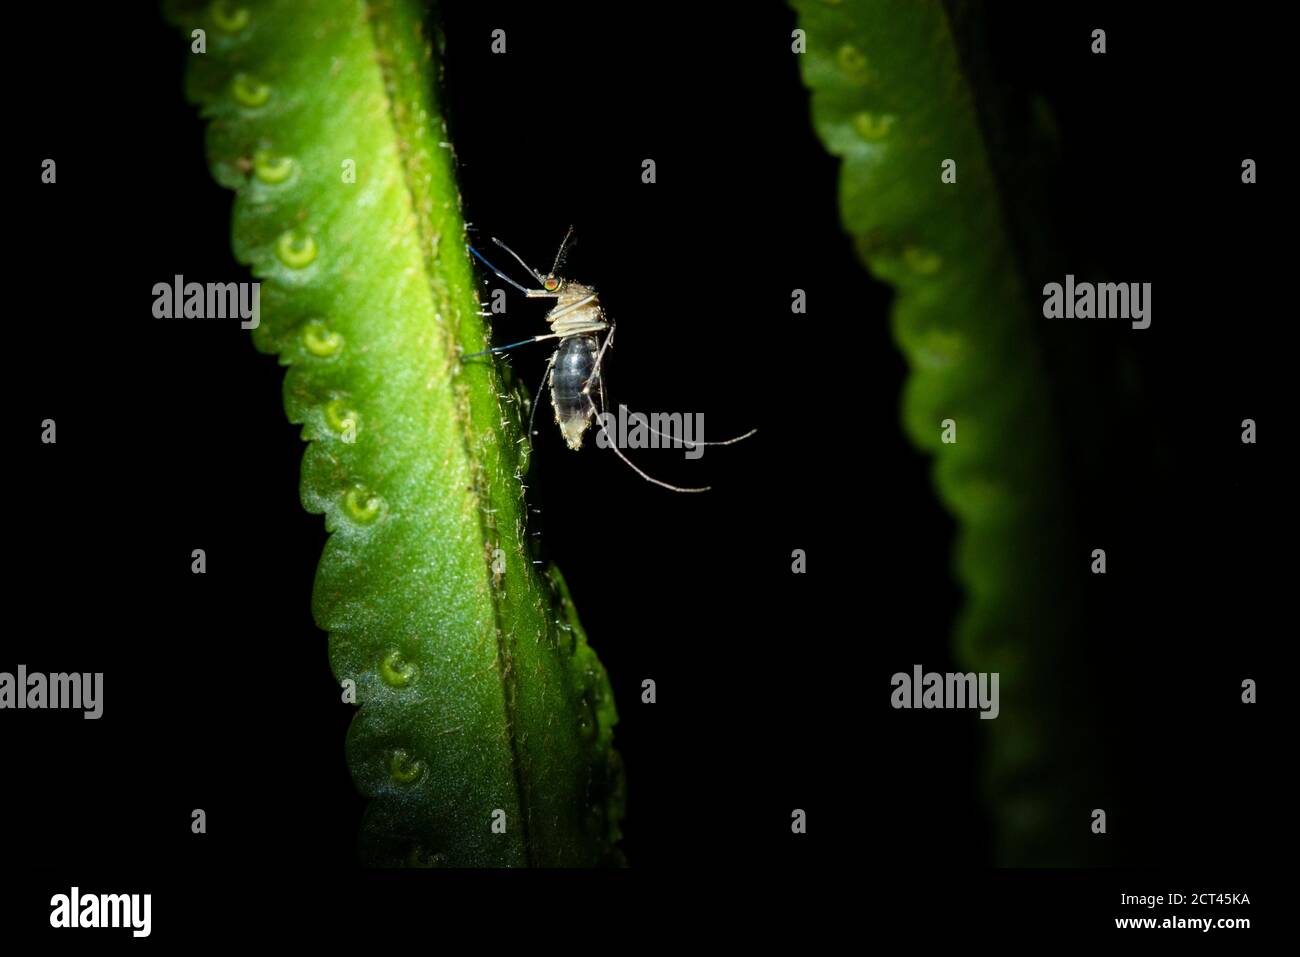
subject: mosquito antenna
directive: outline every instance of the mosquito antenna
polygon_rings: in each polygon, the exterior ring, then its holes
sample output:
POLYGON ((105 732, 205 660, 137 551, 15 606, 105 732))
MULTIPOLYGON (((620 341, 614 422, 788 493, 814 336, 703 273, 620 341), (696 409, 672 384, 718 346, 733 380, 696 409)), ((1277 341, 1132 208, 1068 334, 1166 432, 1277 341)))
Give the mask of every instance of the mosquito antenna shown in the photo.
POLYGON ((647 430, 651 433, 691 448, 699 446, 724 446, 734 444, 753 436, 759 430, 755 428, 741 435, 727 440, 714 442, 694 441, 663 433, 646 424, 647 430))
POLYGON ((478 250, 471 246, 467 246, 470 252, 492 271, 497 276, 525 294, 531 293, 531 291, 506 275, 486 259, 478 250))
POLYGON ((543 281, 543 277, 534 269, 525 262, 522 258, 503 242, 496 237, 492 237, 494 243, 495 243, 507 252, 519 262, 539 283, 543 281))
POLYGON ((568 229, 558 251, 551 271, 549 275, 553 278, 560 266, 567 245, 574 232, 574 227, 571 225, 568 229))

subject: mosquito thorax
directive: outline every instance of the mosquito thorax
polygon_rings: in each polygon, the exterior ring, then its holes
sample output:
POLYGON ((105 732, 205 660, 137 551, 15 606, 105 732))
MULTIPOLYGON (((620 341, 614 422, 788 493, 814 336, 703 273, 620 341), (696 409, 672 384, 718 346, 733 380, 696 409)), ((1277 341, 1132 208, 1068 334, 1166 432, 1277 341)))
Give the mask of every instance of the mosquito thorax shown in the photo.
POLYGON ((556 303, 558 307, 566 306, 593 295, 595 291, 592 287, 571 281, 567 281, 560 284, 556 291, 556 303))
POLYGON ((603 312, 593 288, 582 284, 566 281, 560 286, 555 295, 555 304, 547 313, 547 321, 556 324, 557 317, 564 316, 554 331, 561 332, 560 325, 572 329, 576 332, 585 331, 582 327, 590 323, 603 321, 603 312))

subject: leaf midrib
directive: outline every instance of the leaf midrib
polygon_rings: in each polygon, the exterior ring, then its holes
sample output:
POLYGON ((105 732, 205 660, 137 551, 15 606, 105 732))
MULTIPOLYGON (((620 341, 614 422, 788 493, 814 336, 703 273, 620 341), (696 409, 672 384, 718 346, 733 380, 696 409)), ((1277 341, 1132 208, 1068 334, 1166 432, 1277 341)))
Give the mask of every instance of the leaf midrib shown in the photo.
MULTIPOLYGON (((376 54, 375 61, 383 80, 386 113, 393 135, 405 197, 416 226, 422 267, 432 303, 444 305, 447 316, 457 315, 455 323, 431 321, 434 335, 441 339, 446 357, 458 357, 458 343, 451 329, 459 327, 459 308, 450 295, 442 297, 435 282, 435 250, 439 247, 441 235, 435 231, 429 218, 421 214, 420 194, 409 166, 411 146, 404 136, 393 92, 399 88, 392 66, 398 60, 385 45, 379 31, 390 5, 369 0, 360 0, 376 54)), ((481 565, 496 644, 496 668, 501 687, 504 719, 520 818, 520 834, 525 866, 534 864, 528 826, 529 817, 526 782, 517 739, 517 719, 513 670, 509 664, 513 659, 506 636, 503 613, 489 566, 481 565)), ((475 457, 471 417, 464 396, 445 378, 451 397, 450 407, 456 423, 462 452, 473 476, 473 494, 476 500, 492 502, 490 484, 483 481, 483 464, 475 457)), ((476 507, 479 540, 486 546, 492 544, 483 507, 476 507)))

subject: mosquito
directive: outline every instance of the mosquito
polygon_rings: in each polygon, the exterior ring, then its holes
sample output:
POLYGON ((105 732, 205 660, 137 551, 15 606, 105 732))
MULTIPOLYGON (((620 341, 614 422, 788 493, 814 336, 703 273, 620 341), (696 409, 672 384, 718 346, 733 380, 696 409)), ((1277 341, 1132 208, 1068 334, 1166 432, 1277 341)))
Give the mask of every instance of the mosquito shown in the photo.
MULTIPOLYGON (((612 347, 616 325, 600 305, 597 292, 591 287, 556 275, 573 232, 572 225, 563 239, 550 272, 543 275, 498 238, 491 240, 518 262, 540 286, 530 289, 506 275, 472 246, 467 248, 494 274, 530 298, 548 298, 557 300, 545 317, 551 332, 464 356, 463 360, 498 353, 539 342, 559 339, 558 346, 549 359, 538 392, 538 396, 549 386, 552 406, 562 435, 569 449, 579 450, 594 415, 608 445, 631 469, 648 482, 676 492, 695 493, 708 491, 710 487, 679 487, 650 476, 629 459, 607 433, 602 414, 607 406, 601 370, 606 351, 612 347), (599 407, 592 393, 594 388, 599 398, 599 407)), ((651 433, 680 442, 689 447, 730 445, 752 436, 757 430, 721 442, 698 442, 672 437, 649 427, 651 433)), ((529 436, 531 440, 538 402, 534 400, 529 422, 529 436)))

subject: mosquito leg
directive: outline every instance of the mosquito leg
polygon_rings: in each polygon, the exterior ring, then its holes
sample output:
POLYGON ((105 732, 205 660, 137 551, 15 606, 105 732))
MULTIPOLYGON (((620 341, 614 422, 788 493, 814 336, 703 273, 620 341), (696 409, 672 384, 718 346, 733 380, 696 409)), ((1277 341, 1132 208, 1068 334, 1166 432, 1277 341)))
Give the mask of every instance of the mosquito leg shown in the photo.
POLYGON ((506 275, 486 259, 478 250, 471 246, 467 246, 468 250, 499 278, 526 294, 534 291, 530 290, 506 275))
POLYGON ((605 406, 605 399, 603 391, 603 381, 601 374, 603 359, 606 350, 612 343, 616 328, 616 323, 611 319, 609 323, 609 329, 593 364, 593 372, 591 378, 585 386, 583 392, 589 394, 592 379, 598 382, 601 392, 601 406, 605 406))
POLYGON ((594 293, 576 302, 548 314, 546 318, 547 322, 553 323, 556 319, 560 318, 575 310, 587 305, 597 299, 597 294, 594 293))
MULTIPOLYGON (((756 433, 758 429, 752 429, 746 433, 728 440, 713 442, 702 442, 688 441, 679 437, 667 435, 651 427, 647 424, 647 430, 654 434, 692 448, 700 445, 713 446, 721 446, 734 444, 750 437, 756 433)), ((611 319, 609 332, 597 356, 594 366, 593 379, 599 375, 605 349, 611 346, 615 330, 615 322, 611 319)), ((600 384, 602 405, 604 405, 603 380, 600 384)))
POLYGON ((558 354, 558 349, 551 357, 547 364, 540 384, 534 397, 530 414, 528 433, 529 448, 532 448, 532 438, 534 434, 534 425, 537 408, 547 391, 547 386, 551 371, 558 354))
POLYGON ((504 243, 496 237, 492 237, 492 241, 502 248, 520 263, 539 283, 543 282, 543 278, 538 271, 527 264, 520 256, 504 243))
POLYGON ((727 440, 711 442, 687 440, 678 436, 668 435, 657 430, 647 424, 647 432, 668 439, 673 442, 689 448, 700 446, 722 446, 734 444, 753 436, 758 430, 753 428, 748 432, 727 440))
POLYGON ((468 359, 490 354, 500 353, 518 347, 550 339, 561 338, 556 334, 545 334, 505 345, 491 348, 474 353, 461 356, 462 361, 468 359))
POLYGON ((639 468, 627 458, 607 432, 601 419, 601 413, 605 404, 603 381, 600 377, 598 361, 593 377, 597 380, 598 390, 600 394, 602 408, 598 409, 594 400, 586 389, 584 391, 595 415, 597 423, 609 446, 618 456, 626 464, 642 478, 651 483, 675 492, 686 493, 696 493, 709 491, 711 487, 702 487, 690 488, 675 486, 652 477, 639 468))

